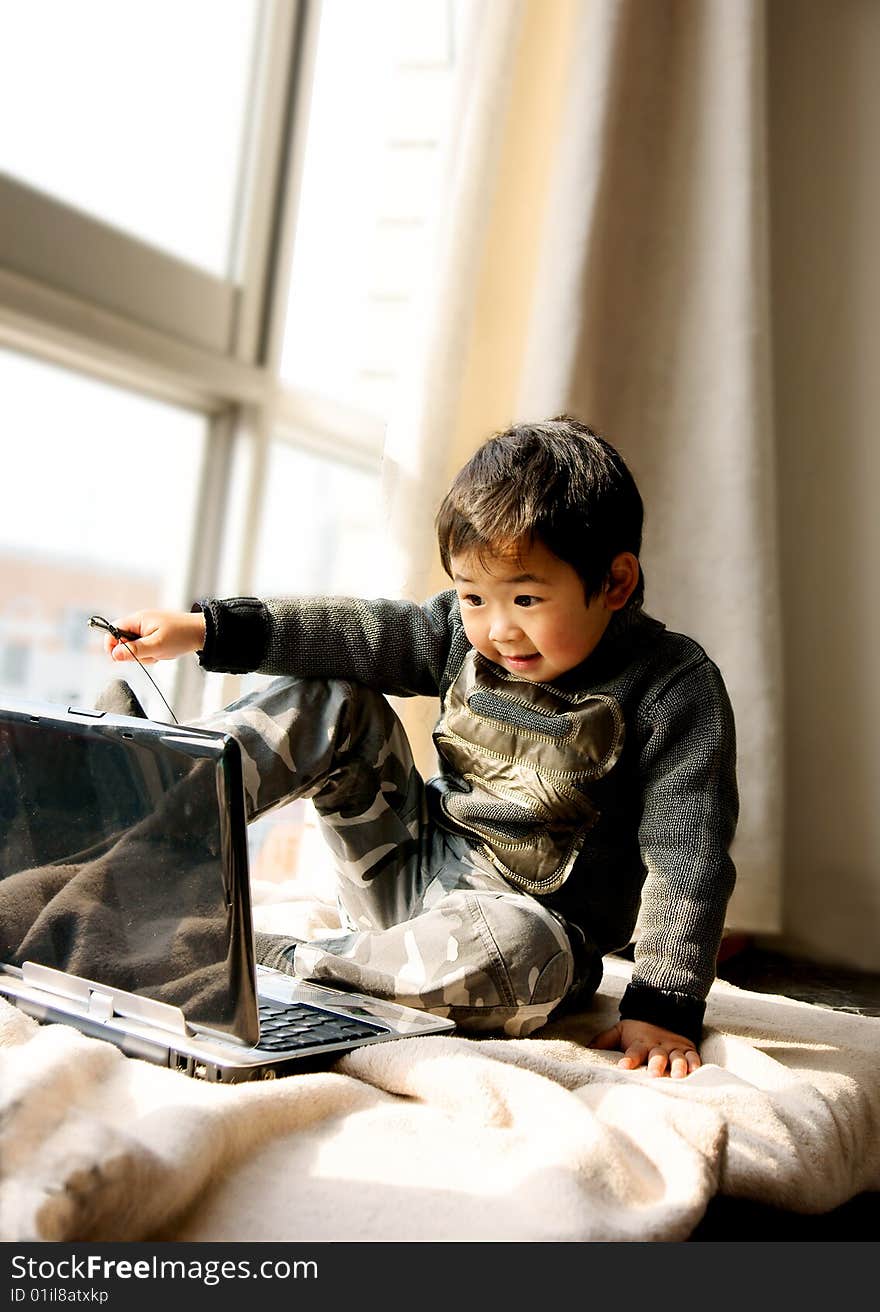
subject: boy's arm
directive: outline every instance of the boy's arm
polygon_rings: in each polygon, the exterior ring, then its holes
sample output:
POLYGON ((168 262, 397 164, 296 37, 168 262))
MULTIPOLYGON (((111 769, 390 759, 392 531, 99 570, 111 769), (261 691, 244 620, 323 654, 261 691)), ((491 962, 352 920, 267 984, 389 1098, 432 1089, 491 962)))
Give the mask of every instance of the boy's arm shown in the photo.
POLYGON ((642 892, 641 933, 636 945, 633 977, 620 1003, 621 1022, 635 1022, 686 1038, 696 1047, 701 1039, 706 996, 713 982, 727 905, 735 882, 735 871, 729 852, 739 812, 735 770, 735 727, 729 699, 718 668, 707 658, 679 674, 656 697, 644 715, 640 768, 643 804, 638 840, 647 873, 642 892))
POLYGON ((204 669, 233 673, 258 673, 349 679, 390 695, 436 695, 454 640, 463 638, 454 591, 449 589, 421 605, 401 600, 318 597, 203 599, 198 603, 206 621, 206 637, 199 658, 204 669))

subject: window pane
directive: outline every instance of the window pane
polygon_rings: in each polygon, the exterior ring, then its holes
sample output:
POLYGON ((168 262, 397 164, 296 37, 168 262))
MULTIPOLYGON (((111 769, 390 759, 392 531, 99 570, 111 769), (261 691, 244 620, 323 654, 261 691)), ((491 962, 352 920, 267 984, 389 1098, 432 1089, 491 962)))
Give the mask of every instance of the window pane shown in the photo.
MULTIPOLYGON (((266 495, 255 574, 256 595, 319 594, 381 595, 382 587, 381 563, 383 542, 378 473, 342 464, 279 440, 271 444, 266 495)), ((297 801, 280 808, 248 826, 252 877, 277 883, 296 875, 298 882, 306 878, 314 895, 327 899, 331 885, 329 852, 318 832, 316 815, 310 801, 297 801)), ((242 682, 245 691, 264 685, 271 680, 251 675, 242 682)))
POLYGON ((381 592, 380 562, 382 549, 379 474, 334 461, 280 440, 271 445, 254 585, 257 595, 314 594, 322 593, 376 596, 381 592))
POLYGON ((255 0, 98 0, 20 0, 0 6, 0 124, 0 170, 126 232, 223 278, 229 275, 256 28, 262 6, 255 0))
MULTIPOLYGON (((103 652, 101 635, 86 625, 93 612, 110 619, 147 606, 180 606, 207 430, 205 418, 3 350, 0 354, 0 393, 3 409, 0 461, 3 483, 3 512, 0 518, 0 695, 90 706, 104 685, 120 675, 128 679, 148 713, 163 721, 169 715, 144 673, 136 665, 114 666, 103 652)), ((173 662, 148 667, 170 702, 173 662)))
POLYGON ((287 383, 387 418, 411 333, 414 300, 425 269, 430 228, 439 202, 459 23, 453 0, 329 0, 322 9, 294 250, 290 295, 281 370, 287 383))

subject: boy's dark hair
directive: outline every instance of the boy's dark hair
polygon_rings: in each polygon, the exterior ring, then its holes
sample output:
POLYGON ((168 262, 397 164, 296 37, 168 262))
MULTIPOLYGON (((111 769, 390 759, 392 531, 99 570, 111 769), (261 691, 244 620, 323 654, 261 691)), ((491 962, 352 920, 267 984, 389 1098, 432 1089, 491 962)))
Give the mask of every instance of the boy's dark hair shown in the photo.
MULTIPOLYGON (((640 555, 644 505, 634 480, 618 451, 586 425, 566 414, 543 422, 516 425, 486 441, 457 474, 440 507, 436 520, 441 560, 449 576, 453 554, 502 554, 536 539, 575 569, 583 582, 587 602, 601 592, 614 557, 622 551, 640 555)), ((645 583, 640 569, 639 581, 626 607, 641 606, 645 583)))

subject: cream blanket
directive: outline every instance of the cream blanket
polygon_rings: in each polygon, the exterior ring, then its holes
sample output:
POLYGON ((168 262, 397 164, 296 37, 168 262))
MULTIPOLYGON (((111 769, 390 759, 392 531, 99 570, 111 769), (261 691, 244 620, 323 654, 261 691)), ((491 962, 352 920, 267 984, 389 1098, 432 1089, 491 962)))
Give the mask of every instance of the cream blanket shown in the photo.
MULTIPOLYGON (((0 1000, 0 1236, 3 1240, 436 1241, 679 1241, 690 1235, 716 1191, 804 1212, 824 1212, 880 1182, 880 1021, 716 984, 709 998, 703 1068, 681 1082, 617 1069, 618 1054, 588 1050, 588 1038, 616 1018, 616 1003, 630 975, 628 963, 611 958, 592 1010, 525 1039, 413 1038, 351 1052, 326 1072, 238 1086, 210 1086, 128 1057, 65 1026, 40 1026, 0 1000)), ((333 923, 326 908, 307 907, 291 885, 258 887, 257 928, 300 931, 333 923)))

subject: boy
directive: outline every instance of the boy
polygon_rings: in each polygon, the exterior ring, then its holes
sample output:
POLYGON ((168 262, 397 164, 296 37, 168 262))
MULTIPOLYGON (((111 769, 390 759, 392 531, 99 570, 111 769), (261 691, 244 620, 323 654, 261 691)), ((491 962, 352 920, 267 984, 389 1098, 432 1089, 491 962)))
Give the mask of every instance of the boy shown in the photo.
MULTIPOLYGON (((680 1078, 697 1068, 703 1016, 735 874, 728 850, 738 817, 733 716, 720 673, 699 645, 643 614, 640 552, 643 510, 637 487, 618 452, 586 426, 565 415, 547 422, 514 427, 486 441, 455 478, 436 519, 441 559, 455 586, 423 603, 343 598, 204 599, 188 614, 142 611, 115 622, 142 637, 131 645, 144 663, 196 651, 205 670, 286 675, 202 723, 235 734, 243 748, 249 819, 294 796, 312 797, 334 856, 347 935, 310 943, 258 935, 259 959, 290 972, 451 1015, 462 1028, 528 1035, 556 1013, 587 1004, 602 976, 602 956, 629 943, 641 901, 644 919, 618 1024, 594 1038, 592 1046, 623 1051, 619 1065, 680 1078), (382 694, 440 696, 440 715, 433 734, 442 773, 426 782, 418 775, 402 727, 382 694)), ((120 662, 132 656, 110 636, 106 648, 120 662)))

